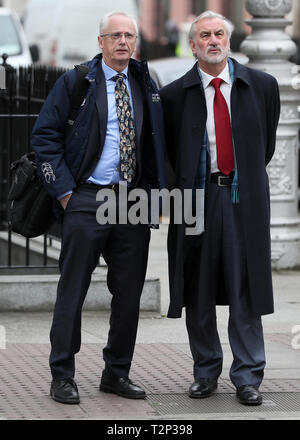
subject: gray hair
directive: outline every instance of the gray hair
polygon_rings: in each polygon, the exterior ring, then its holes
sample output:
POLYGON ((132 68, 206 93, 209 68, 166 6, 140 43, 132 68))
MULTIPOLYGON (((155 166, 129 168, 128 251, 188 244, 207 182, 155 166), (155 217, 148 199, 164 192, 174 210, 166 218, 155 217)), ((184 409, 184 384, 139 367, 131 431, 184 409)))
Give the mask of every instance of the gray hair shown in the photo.
POLYGON ((109 20, 112 16, 119 15, 124 16, 130 18, 133 22, 135 27, 136 33, 137 35, 138 33, 138 25, 136 20, 134 16, 130 15, 125 12, 121 11, 112 11, 103 16, 103 17, 100 22, 99 29, 99 35, 101 36, 104 32, 106 28, 108 25, 109 20))
POLYGON ((201 20, 207 18, 212 18, 210 19, 217 18, 223 20, 229 38, 231 38, 232 34, 234 30, 234 26, 232 22, 224 16, 215 12, 211 11, 208 10, 197 17, 195 19, 192 23, 189 34, 189 38, 190 40, 194 40, 195 34, 195 25, 201 20))

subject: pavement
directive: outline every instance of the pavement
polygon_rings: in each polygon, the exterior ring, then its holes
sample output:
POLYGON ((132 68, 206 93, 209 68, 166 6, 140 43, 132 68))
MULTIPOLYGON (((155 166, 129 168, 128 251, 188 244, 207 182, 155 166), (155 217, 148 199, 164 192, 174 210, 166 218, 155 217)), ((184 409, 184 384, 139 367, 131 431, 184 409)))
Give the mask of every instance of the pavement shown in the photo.
MULTIPOLYGON (((67 420, 72 421, 93 420, 106 421, 106 434, 125 435, 124 426, 142 426, 142 422, 152 429, 144 428, 144 434, 159 435, 158 426, 171 426, 174 434, 184 434, 184 432, 174 432, 180 425, 187 434, 189 424, 201 421, 266 420, 300 420, 300 272, 292 271, 273 272, 275 300, 275 314, 263 317, 267 364, 261 389, 264 400, 260 407, 250 407, 239 404, 236 399, 235 390, 229 379, 229 370, 232 359, 227 333, 228 307, 217 307, 218 329, 224 353, 224 365, 217 392, 208 399, 190 399, 186 393, 193 380, 192 372, 193 366, 184 319, 167 319, 168 299, 167 256, 166 250, 167 225, 162 225, 159 231, 152 231, 147 277, 161 279, 161 312, 145 312, 141 314, 135 353, 130 375, 131 379, 146 389, 147 397, 144 401, 134 401, 98 391, 98 387, 103 367, 102 350, 106 342, 109 322, 108 312, 84 312, 82 323, 82 347, 76 358, 76 379, 81 399, 80 405, 65 405, 55 402, 49 397, 50 375, 48 360, 50 347, 49 336, 52 314, 47 312, 22 313, 16 312, 0 313, 0 420, 5 421, 67 420)), ((142 437, 137 430, 133 437, 142 437)), ((164 431, 160 434, 171 434, 164 431)))

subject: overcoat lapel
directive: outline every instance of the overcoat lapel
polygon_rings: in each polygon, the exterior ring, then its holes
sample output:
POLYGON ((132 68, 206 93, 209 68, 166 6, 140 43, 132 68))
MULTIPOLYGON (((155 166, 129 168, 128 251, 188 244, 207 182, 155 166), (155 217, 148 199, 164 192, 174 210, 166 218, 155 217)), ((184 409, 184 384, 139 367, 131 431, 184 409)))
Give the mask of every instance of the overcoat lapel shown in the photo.
POLYGON ((207 116, 206 103, 204 93, 202 86, 201 80, 197 71, 197 65, 195 65, 193 69, 185 76, 183 86, 185 90, 185 97, 183 119, 182 125, 181 142, 182 147, 180 160, 182 162, 180 167, 183 171, 181 178, 187 183, 187 187, 193 187, 195 177, 199 163, 200 155, 206 124, 207 116))
POLYGON ((106 135, 108 115, 107 93, 105 77, 100 62, 99 65, 96 77, 96 106, 98 114, 99 121, 100 141, 100 151, 102 151, 104 144, 106 135))
POLYGON ((129 79, 131 90, 133 103, 134 113, 134 119, 136 135, 136 145, 138 149, 139 149, 141 145, 140 144, 142 129, 143 121, 143 102, 142 95, 139 84, 132 74, 129 71, 129 79))

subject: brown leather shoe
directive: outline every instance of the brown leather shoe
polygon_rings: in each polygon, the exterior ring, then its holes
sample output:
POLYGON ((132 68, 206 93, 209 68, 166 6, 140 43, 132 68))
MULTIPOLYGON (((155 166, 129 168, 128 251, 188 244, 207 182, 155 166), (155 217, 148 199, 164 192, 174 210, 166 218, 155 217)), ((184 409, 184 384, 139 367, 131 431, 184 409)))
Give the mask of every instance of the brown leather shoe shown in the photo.
POLYGON ((197 380, 190 386, 189 391, 189 397, 194 398, 205 398, 211 396, 213 392, 217 389, 218 383, 217 384, 217 379, 207 378, 201 378, 197 380))

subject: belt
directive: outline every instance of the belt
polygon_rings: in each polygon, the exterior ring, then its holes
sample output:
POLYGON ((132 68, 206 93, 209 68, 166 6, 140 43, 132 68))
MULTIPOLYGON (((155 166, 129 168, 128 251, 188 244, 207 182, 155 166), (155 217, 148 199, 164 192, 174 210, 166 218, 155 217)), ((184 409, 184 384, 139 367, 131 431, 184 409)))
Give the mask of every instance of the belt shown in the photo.
POLYGON ((116 192, 119 190, 119 186, 118 184, 106 185, 100 185, 92 183, 84 182, 80 184, 80 187, 84 188, 100 190, 103 189, 111 189, 116 192))
POLYGON ((210 178, 211 183, 217 184, 220 187, 229 187, 231 186, 233 181, 234 173, 231 173, 231 174, 227 176, 221 173, 214 173, 212 174, 211 175, 211 180, 210 178))

